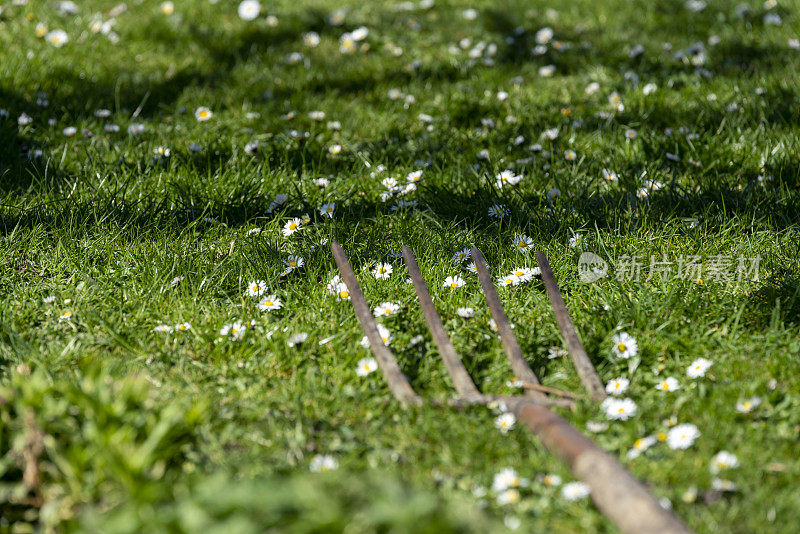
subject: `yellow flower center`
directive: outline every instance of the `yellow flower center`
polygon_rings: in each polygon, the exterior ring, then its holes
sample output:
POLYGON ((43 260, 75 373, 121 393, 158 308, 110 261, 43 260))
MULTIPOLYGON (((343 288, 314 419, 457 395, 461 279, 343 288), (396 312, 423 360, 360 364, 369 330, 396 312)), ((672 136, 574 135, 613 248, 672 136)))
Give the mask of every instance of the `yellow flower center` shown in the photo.
POLYGON ((349 295, 348 291, 344 290, 343 290, 339 292, 340 299, 341 298, 347 298, 349 295))
POLYGON ((297 266, 297 262, 293 261, 290 261, 289 264, 290 267, 295 267, 297 266))
POLYGON ((386 314, 388 315, 392 313, 392 309, 390 308, 386 308, 385 311, 386 314))
POLYGON ((452 282, 451 284, 451 288, 455 288, 457 287, 457 283, 456 282, 452 282))
POLYGON ((658 441, 661 442, 662 442, 666 441, 667 437, 666 433, 662 432, 659 432, 656 436, 658 441))
POLYGON ((297 228, 297 224, 293 223, 290 223, 289 228, 291 230, 295 230, 297 228))
POLYGON ((617 347, 619 352, 625 352, 627 348, 625 344, 626 343, 620 342, 617 347))

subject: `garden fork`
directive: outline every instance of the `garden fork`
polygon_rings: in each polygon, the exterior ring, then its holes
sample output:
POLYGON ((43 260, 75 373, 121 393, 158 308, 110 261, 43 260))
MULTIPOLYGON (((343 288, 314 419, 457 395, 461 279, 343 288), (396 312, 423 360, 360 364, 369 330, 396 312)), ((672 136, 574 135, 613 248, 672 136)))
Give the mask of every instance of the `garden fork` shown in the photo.
MULTIPOLYGON (((547 406, 572 406, 569 394, 542 386, 525 359, 502 307, 482 253, 474 247, 472 253, 486 301, 489 306, 511 367, 526 389, 526 395, 512 396, 483 395, 477 388, 447 335, 411 249, 404 245, 402 252, 424 316, 438 350, 459 397, 449 405, 495 404, 502 405, 539 438, 546 447, 565 462, 576 477, 588 485, 593 502, 625 533, 691 533, 689 529, 675 514, 661 506, 655 497, 615 459, 582 434, 566 420, 550 410, 547 406), (545 393, 558 394, 561 398, 548 397, 545 393)), ((352 304, 378 364, 395 398, 404 405, 423 405, 423 400, 414 390, 389 349, 382 341, 375 320, 344 250, 333 240, 330 248, 350 295, 352 304)), ((574 364, 582 382, 593 400, 605 398, 604 388, 581 344, 560 294, 547 258, 543 253, 537 251, 536 256, 548 295, 574 364)))

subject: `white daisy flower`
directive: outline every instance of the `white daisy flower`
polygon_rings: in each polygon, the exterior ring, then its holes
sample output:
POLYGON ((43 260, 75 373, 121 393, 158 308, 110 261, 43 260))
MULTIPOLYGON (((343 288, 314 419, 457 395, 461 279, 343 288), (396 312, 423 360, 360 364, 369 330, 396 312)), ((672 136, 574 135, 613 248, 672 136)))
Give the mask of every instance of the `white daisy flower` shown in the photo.
POLYGON ((575 234, 570 238, 569 242, 569 246, 573 248, 577 248, 583 245, 583 236, 580 234, 575 234))
POLYGON ((576 151, 572 150, 567 150, 564 152, 564 156, 567 161, 575 161, 577 157, 576 151))
POLYGON ((372 274, 376 279, 380 279, 384 280, 389 279, 393 271, 393 265, 386 263, 378 263, 372 270, 372 274))
POLYGON ((498 278, 497 284, 503 287, 513 285, 517 285, 521 282, 519 278, 513 274, 509 274, 498 278))
POLYGON ((556 188, 552 188, 547 192, 546 197, 549 203, 553 203, 561 196, 561 192, 560 190, 556 188))
POLYGON ((56 296, 52 295, 51 295, 44 297, 43 300, 42 300, 44 304, 51 304, 55 302, 56 300, 56 296))
POLYGON ((459 288, 465 285, 464 280, 459 276, 448 276, 443 283, 443 287, 454 289, 459 288))
POLYGON ((174 328, 176 332, 177 331, 184 332, 192 329, 190 322, 181 322, 183 323, 176 324, 174 328))
POLYGON ((510 208, 504 205, 496 204, 488 207, 488 216, 497 219, 502 219, 511 215, 510 208))
POLYGON ((511 488, 525 487, 525 486, 529 485, 529 481, 523 478, 521 478, 513 468, 505 468, 493 476, 492 491, 499 493, 511 488))
POLYGON ((320 41, 320 37, 318 33, 313 31, 303 34, 303 41, 306 46, 311 47, 315 47, 319 45, 320 41))
POLYGON ((282 230, 283 236, 288 237, 295 233, 297 231, 301 229, 303 222, 300 218, 292 218, 286 222, 282 230))
POLYGON ((319 454, 313 457, 309 465, 310 471, 316 473, 334 470, 338 469, 338 461, 332 455, 319 455, 319 454))
POLYGON ((224 336, 228 336, 235 340, 240 340, 244 335, 246 328, 246 326, 240 322, 235 322, 224 325, 220 331, 220 335, 224 336))
POLYGON ((534 243, 532 238, 524 234, 515 237, 514 241, 514 245, 517 251, 527 253, 531 251, 534 243))
POLYGON ((213 115, 213 113, 208 107, 202 106, 195 109, 194 113, 195 117, 198 122, 204 122, 209 120, 213 115))
POLYGON ((538 71, 539 75, 542 77, 548 78, 553 76, 556 70, 556 69, 555 65, 547 65, 539 68, 538 71))
POLYGON ((629 459, 634 459, 641 455, 641 453, 645 451, 651 447, 658 442, 658 438, 652 435, 637 439, 634 443, 631 449, 627 452, 626 457, 629 459))
POLYGON ((377 361, 373 358, 365 358, 360 360, 357 364, 356 372, 357 376, 363 377, 377 370, 378 366, 377 361))
POLYGON ((627 378, 622 377, 611 380, 606 386, 606 392, 611 395, 620 395, 624 393, 627 389, 630 383, 630 382, 627 378))
POLYGON ((656 390, 667 392, 671 392, 675 391, 680 388, 680 386, 676 378, 672 377, 668 377, 656 385, 656 390))
POLYGON ((238 14, 240 18, 246 21, 251 21, 257 18, 260 14, 261 10, 261 6, 259 1, 255 0, 244 0, 239 4, 238 9, 238 14))
POLYGON ((739 466, 739 461, 736 455, 727 451, 723 450, 712 457, 710 464, 710 470, 712 474, 716 474, 725 469, 734 468, 739 466))
POLYGON ((601 407, 605 412, 608 419, 613 420, 626 420, 632 417, 636 414, 637 408, 636 404, 632 399, 628 398, 621 399, 610 397, 602 402, 601 407))
POLYGON ((471 257, 471 248, 464 248, 456 253, 451 260, 455 263, 462 263, 471 257))
POLYGON ((502 414, 495 418, 494 423, 495 427, 501 431, 504 434, 513 428, 516 422, 516 418, 513 413, 508 412, 502 414))
POLYGON ((518 184, 521 180, 523 176, 517 175, 511 170, 504 170, 496 176, 496 188, 502 189, 505 184, 514 185, 518 184))
POLYGON ((319 209, 319 213, 324 217, 333 218, 335 207, 335 203, 324 203, 319 209))
POLYGON ((712 479, 711 484, 712 489, 719 491, 735 491, 738 489, 735 483, 729 480, 716 477, 712 479))
POLYGON ((544 485, 548 487, 559 487, 562 483, 562 477, 556 474, 549 473, 543 476, 541 480, 544 485))
POLYGON ((714 362, 704 358, 699 358, 694 360, 687 369, 687 376, 694 379, 695 378, 703 377, 707 371, 714 362))
POLYGON ((282 302, 276 295, 272 294, 261 299, 258 305, 259 311, 270 311, 277 310, 282 308, 282 302))
POLYGON ((254 297, 261 296, 267 289, 266 284, 267 283, 261 280, 256 281, 251 281, 248 285, 246 292, 247 296, 254 297))
POLYGON ((373 312, 375 317, 388 316, 392 316, 397 314, 400 308, 399 304, 391 302, 383 302, 376 307, 373 312))
POLYGON ((497 497, 497 505, 503 506, 513 504, 519 502, 520 498, 520 492, 515 489, 507 489, 499 494, 497 497))
POLYGON ((751 398, 743 401, 738 401, 736 404, 736 411, 745 414, 750 413, 758 407, 762 402, 760 397, 756 396, 752 396, 751 398))
POLYGON ((474 309, 470 307, 459 307, 456 311, 457 315, 463 318, 470 318, 474 317, 475 313, 474 309))
POLYGON ((532 268, 522 267, 524 268, 516 268, 510 273, 518 279, 518 283, 527 283, 535 277, 540 275, 542 273, 538 267, 532 268))
POLYGON ((619 358, 628 359, 634 356, 638 353, 638 344, 634 338, 625 332, 618 333, 612 339, 612 345, 614 354, 619 358))
POLYGON ((407 174, 406 179, 409 182, 417 182, 421 180, 424 171, 422 170, 417 170, 411 172, 407 174))
POLYGON ((608 429, 609 425, 607 422, 601 421, 589 421, 585 424, 588 431, 595 433, 599 433, 604 432, 608 429))
POLYGON ((549 27, 545 27, 537 31, 535 35, 535 40, 537 44, 545 44, 549 43, 552 39, 554 35, 553 30, 549 27))
POLYGON ((680 424, 670 429, 667 435, 667 444, 672 449, 686 449, 692 445, 697 438, 701 435, 700 432, 696 426, 692 424, 680 424))
POLYGON ((603 169, 602 172, 602 176, 604 180, 612 182, 617 182, 618 180, 618 174, 608 169, 603 169))
POLYGON ((304 264, 304 259, 297 255, 290 255, 284 260, 284 264, 287 268, 294 269, 302 267, 304 264))
POLYGON ((68 42, 69 38, 68 34, 64 30, 60 29, 56 29, 49 32, 45 35, 45 40, 52 45, 57 48, 61 47, 68 42))
MULTIPOLYGON (((387 347, 394 338, 388 328, 381 324, 377 324, 378 331, 382 341, 387 347)), ((370 342, 366 334, 362 339, 360 343, 364 348, 369 348, 370 342)))
POLYGON ((351 32, 351 37, 354 41, 358 42, 363 41, 367 37, 369 32, 368 28, 362 26, 355 29, 351 32))
POLYGON ((589 496, 590 492, 589 486, 582 482, 574 481, 566 484, 562 487, 561 494, 563 498, 569 501, 577 501, 585 498, 589 496))
POLYGON ((169 325, 164 324, 160 324, 153 328, 153 332, 164 333, 169 333, 173 332, 173 327, 169 325))
POLYGON ((73 316, 73 312, 68 310, 68 311, 63 312, 58 318, 59 323, 60 322, 65 322, 70 320, 73 316))

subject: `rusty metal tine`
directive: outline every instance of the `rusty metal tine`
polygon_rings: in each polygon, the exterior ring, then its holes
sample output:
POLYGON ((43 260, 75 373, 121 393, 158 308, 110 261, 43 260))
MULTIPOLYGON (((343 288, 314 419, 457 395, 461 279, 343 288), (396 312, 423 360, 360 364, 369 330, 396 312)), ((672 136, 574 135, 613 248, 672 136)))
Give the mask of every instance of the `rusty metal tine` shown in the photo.
POLYGON ((568 350, 577 373, 584 387, 594 401, 601 401, 607 397, 604 386, 589 358, 578 336, 570 317, 554 276, 552 269, 546 256, 543 252, 537 251, 535 255, 541 271, 541 275, 558 324, 567 344, 568 350))
POLYGON ((392 353, 384 343, 380 335, 371 310, 345 253, 340 244, 331 240, 331 250, 342 276, 343 280, 349 291, 353 308, 370 343, 370 348, 394 396, 403 404, 421 405, 422 400, 414 391, 407 379, 399 367, 392 353))
POLYGON ((534 399, 529 397, 505 395, 480 395, 466 398, 462 397, 444 400, 441 404, 452 407, 459 407, 479 405, 485 405, 490 406, 496 404, 504 404, 507 410, 512 410, 519 402, 523 400, 545 407, 551 407, 555 406, 572 409, 576 406, 573 400, 565 398, 555 398, 545 397, 541 399, 534 399))
POLYGON ((457 393, 462 397, 468 398, 481 395, 459 356, 456 352, 445 330, 440 317, 432 300, 426 284, 412 250, 406 246, 402 246, 402 254, 406 264, 413 284, 425 319, 441 357, 452 380, 457 393))
MULTIPOLYGON (((495 322, 505 351, 516 378, 524 382, 534 384, 541 384, 523 356, 522 350, 514 335, 507 317, 504 311, 484 258, 481 252, 477 247, 472 247, 473 260, 477 269, 479 279, 483 290, 484 296, 495 322)), ((526 393, 535 398, 545 397, 542 393, 529 388, 526 393)))
POLYGON ((673 512, 664 508, 639 480, 629 473, 618 461, 587 438, 568 422, 547 408, 527 399, 522 399, 513 408, 516 418, 539 437, 547 449, 562 459, 576 476, 589 485, 591 497, 599 509, 607 515, 623 533, 646 533, 688 534, 692 532, 673 512))

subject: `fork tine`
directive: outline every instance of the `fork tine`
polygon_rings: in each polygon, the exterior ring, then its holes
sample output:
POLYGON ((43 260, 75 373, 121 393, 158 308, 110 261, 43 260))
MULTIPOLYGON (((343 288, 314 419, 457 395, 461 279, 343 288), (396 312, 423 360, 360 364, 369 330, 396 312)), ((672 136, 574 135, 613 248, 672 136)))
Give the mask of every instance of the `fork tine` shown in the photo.
POLYGON ((597 507, 609 517, 623 533, 692 534, 690 530, 675 513, 662 507, 658 501, 648 490, 644 484, 637 479, 618 461, 586 437, 567 421, 544 406, 538 405, 534 399, 522 399, 513 406, 516 417, 533 433, 538 436, 547 449, 562 459, 576 476, 585 482, 590 488, 590 494, 597 507))
POLYGON ((560 292, 551 267, 545 254, 538 250, 535 255, 541 271, 541 275, 561 332, 566 341, 569 353, 577 373, 584 387, 594 401, 601 401, 607 397, 603 383, 600 379, 579 338, 560 292))
POLYGON ((468 398, 479 396, 479 391, 472 380, 461 359, 456 352, 443 326, 441 319, 431 298, 427 286, 411 249, 406 246, 402 246, 402 253, 412 281, 425 319, 441 357, 450 376, 457 392, 461 397, 468 398))
POLYGON ((335 260, 350 294, 352 306, 370 343, 370 348, 394 396, 403 404, 422 405, 422 399, 416 394, 397 363, 391 351, 386 346, 381 338, 371 310, 345 253, 340 244, 331 240, 331 249, 335 260))
MULTIPOLYGON (((472 247, 472 253, 473 259, 477 269, 480 282, 483 289, 484 296, 498 329, 502 344, 516 378, 526 383, 537 385, 541 384, 523 356, 522 350, 517 341, 501 303, 484 258, 481 252, 477 247, 472 247)), ((533 389, 527 389, 526 393, 532 397, 537 398, 545 397, 542 393, 533 389)))

